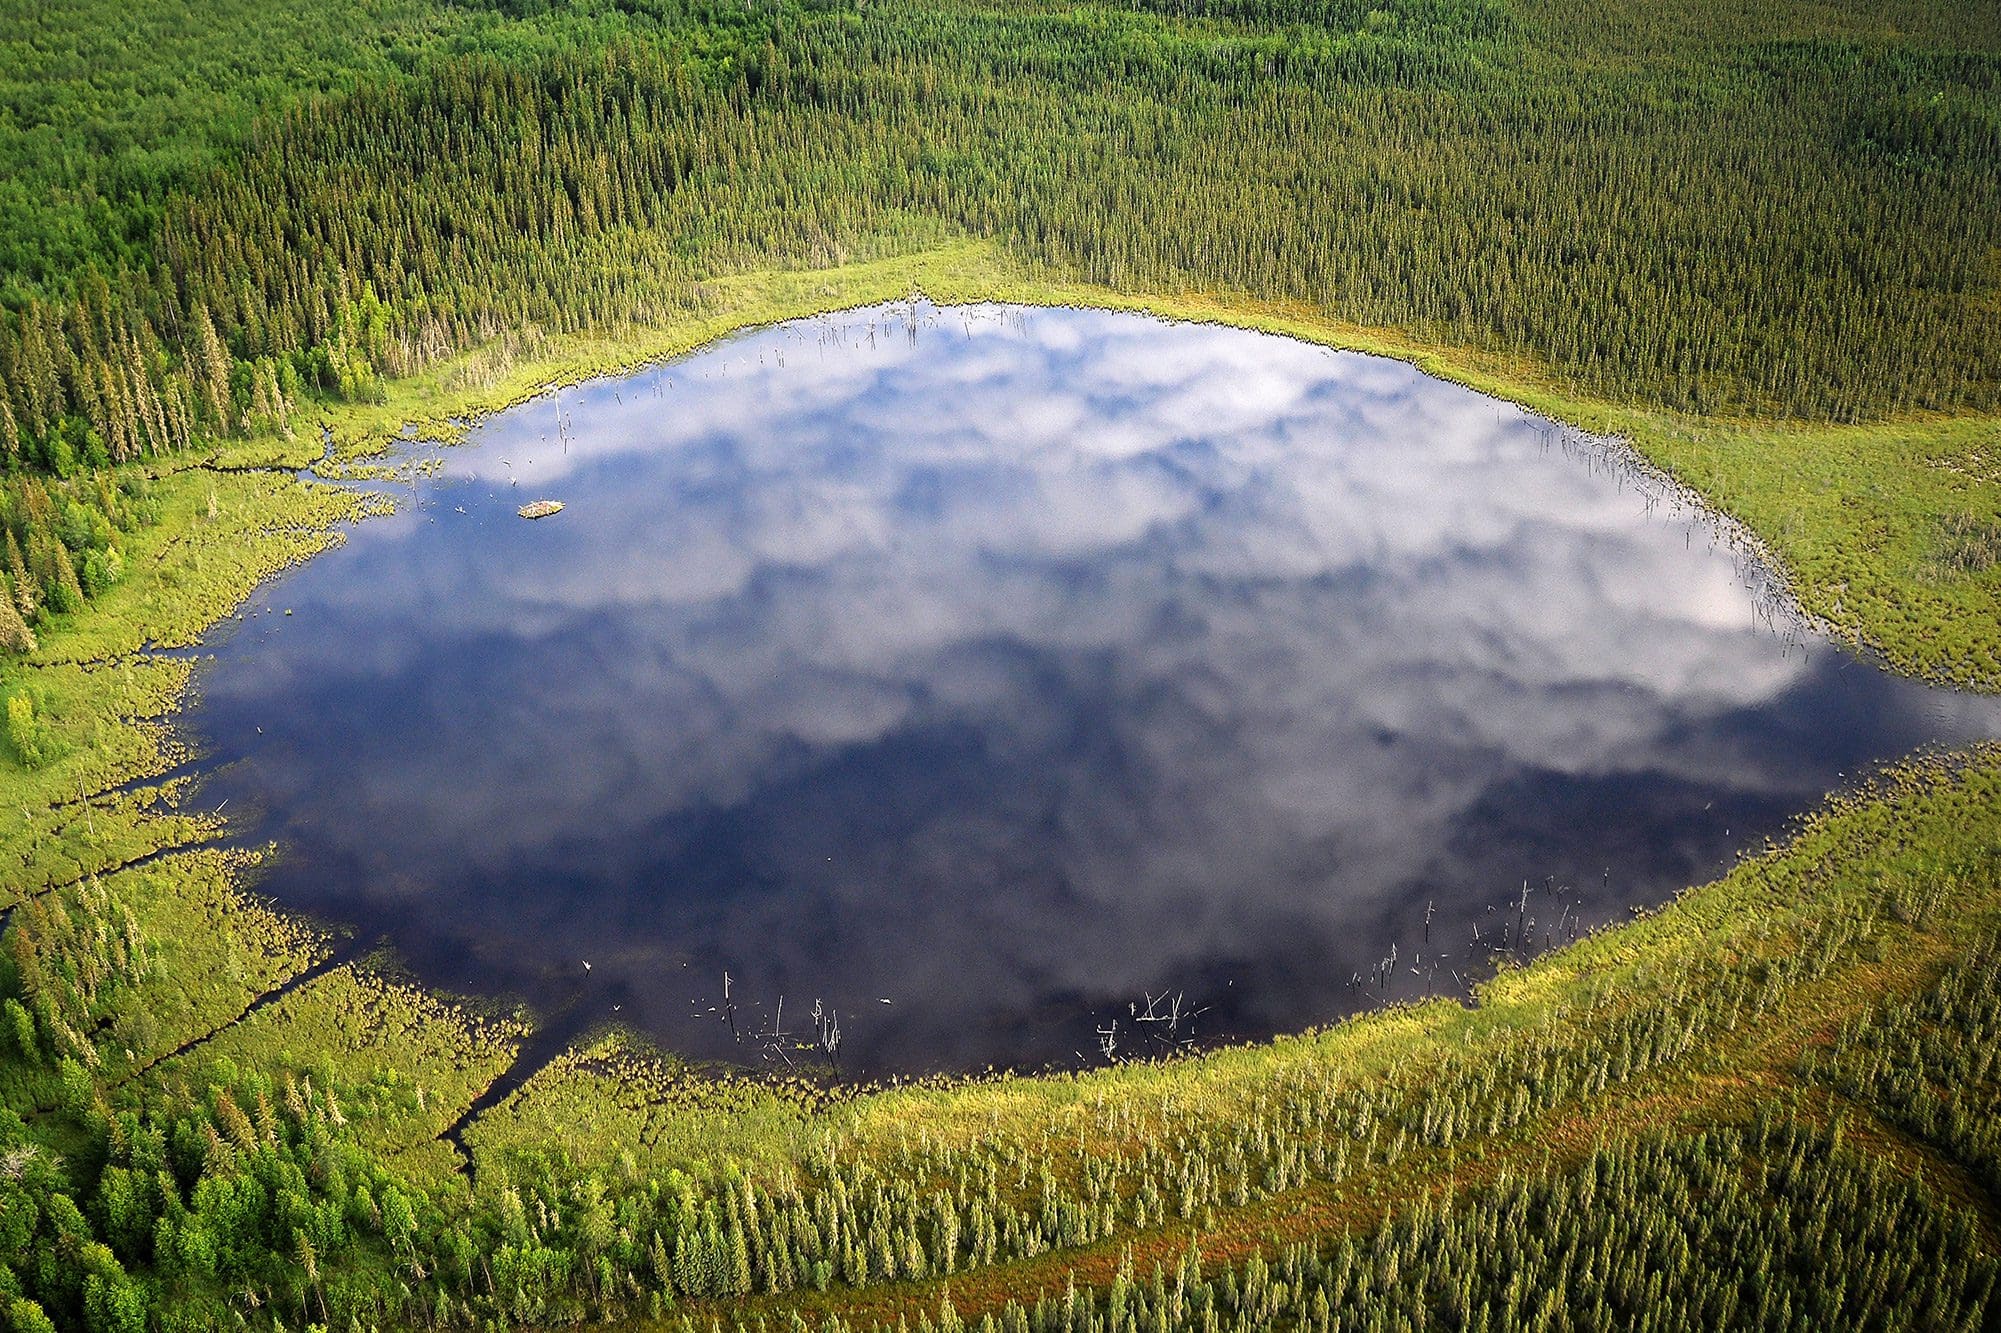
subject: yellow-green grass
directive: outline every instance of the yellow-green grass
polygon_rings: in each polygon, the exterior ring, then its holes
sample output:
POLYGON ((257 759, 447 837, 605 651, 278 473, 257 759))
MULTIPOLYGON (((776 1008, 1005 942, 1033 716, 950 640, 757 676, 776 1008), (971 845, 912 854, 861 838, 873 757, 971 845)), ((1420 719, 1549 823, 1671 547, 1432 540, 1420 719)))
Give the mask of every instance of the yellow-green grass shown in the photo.
POLYGON ((0 907, 144 861, 163 850, 195 846, 212 840, 222 827, 217 815, 180 808, 189 782, 183 776, 132 790, 81 797, 52 809, 24 817, 0 843, 0 863, 7 892, 0 894, 0 907))
POLYGON ((105 798, 102 794, 165 773, 188 757, 186 746, 166 724, 185 692, 194 667, 189 659, 151 654, 146 648, 184 648, 235 609, 259 582, 340 540, 337 524, 361 517, 380 503, 353 492, 276 475, 223 473, 186 467, 163 476, 156 486, 163 520, 127 537, 126 578, 78 614, 45 633, 36 654, 0 667, 0 698, 27 693, 54 743, 52 757, 31 769, 6 746, 0 757, 0 865, 19 865, 0 885, 0 907, 40 888, 110 869, 158 848, 186 843, 204 827, 200 818, 171 812, 177 788, 138 801, 105 798))
POLYGON ((174 853, 146 866, 106 878, 104 886, 119 905, 132 911, 149 946, 149 966, 143 979, 128 993, 106 1049, 106 1081, 119 1082, 149 1068, 171 1052, 226 1027, 267 994, 326 956, 328 945, 319 933, 239 891, 242 877, 258 858, 254 854, 215 848, 200 848, 174 853))
MULTIPOLYGON (((1802 823, 1795 836, 1659 909, 1495 977, 1481 986, 1471 1007, 1446 998, 1380 1010, 1331 1027, 1173 1061, 1119 1065, 1087 1072, 918 1083, 828 1101, 818 1109, 788 1085, 737 1085, 723 1095, 740 1113, 723 1138, 671 1134, 663 1128, 686 1108, 693 1126, 707 1114, 686 1075, 669 1062, 648 1065, 639 1051, 615 1046, 616 1060, 583 1055, 556 1063, 473 1124, 467 1144, 496 1155, 559 1142, 580 1164, 605 1165, 630 1152, 654 1168, 694 1169, 719 1155, 763 1164, 787 1155, 802 1163, 823 1153, 895 1156, 908 1148, 1014 1144, 1041 1151, 1051 1142, 1104 1154, 1143 1143, 1188 1120, 1227 1124, 1286 1081, 1331 1071, 1355 1082, 1414 1067, 1477 1059, 1482 1048, 1585 1012, 1613 996, 1629 1002, 1659 992, 1700 961, 1776 957, 1809 928, 1834 920, 1889 922, 1893 903, 1939 900, 1940 909, 1894 946, 1929 964, 2001 916, 2001 753, 1986 751, 1964 764, 1917 763, 1897 770, 1878 788, 1839 797, 1802 823)), ((1819 995, 1814 1013, 1861 1001, 1893 979, 1863 970, 1848 978, 1854 992, 1819 995)))
POLYGON ((407 983, 386 979, 352 963, 326 971, 237 1021, 164 1067, 161 1072, 199 1087, 204 1081, 227 1083, 229 1070, 253 1070, 267 1076, 311 1075, 320 1088, 339 1091, 341 1110, 362 1145, 385 1154, 429 1143, 447 1130, 514 1058, 524 1028, 516 1021, 481 1017, 407 983))
POLYGON ((185 459, 152 467, 162 518, 158 524, 141 528, 124 538, 127 577, 44 637, 39 650, 24 662, 30 668, 58 662, 101 663, 132 656, 148 647, 185 648, 240 604, 255 585, 338 541, 338 525, 363 517, 371 509, 368 497, 349 490, 307 483, 289 473, 230 472, 185 459))
MULTIPOLYGON (((92 884, 108 895, 113 910, 131 914, 147 958, 140 977, 117 994, 117 1007, 94 1042, 101 1060, 96 1076, 106 1088, 115 1088, 146 1072, 175 1051, 227 1027, 260 999, 325 956, 326 944, 317 933, 241 892, 242 875, 258 858, 252 853, 211 848, 177 850, 145 865, 110 874, 92 884)), ((0 1065, 0 1084, 9 1104, 47 1105, 54 1099, 52 1072, 11 1063, 0 1065)), ((79 887, 56 891, 73 898, 79 887)))
MULTIPOLYGON (((1858 959, 1787 1012, 1834 1013, 1913 983, 1995 915, 1992 868, 2001 836, 2001 758, 1985 752, 1961 765, 1909 769, 1881 791, 1838 800, 1789 843, 1657 912, 1489 983, 1472 1009, 1445 1000, 1387 1011, 1329 1029, 1157 1066, 1125 1066, 1078 1075, 962 1081, 838 1096, 740 1079, 716 1083, 616 1037, 562 1057, 464 1129, 463 1142, 482 1168, 557 1152, 590 1169, 712 1172, 728 1161, 776 1183, 827 1153, 901 1161, 913 1147, 1007 1143, 1024 1153, 1122 1152, 1177 1123, 1227 1121, 1291 1078, 1401 1079, 1450 1059, 1475 1062, 1520 1034, 1563 1024, 1599 1000, 1645 1003, 1695 960, 1768 956, 1817 922, 1875 919, 1879 959, 1858 959), (1887 904, 1960 884, 1923 928, 1891 921, 1887 904)), ((179 786, 112 790, 163 776, 186 753, 169 728, 190 664, 146 654, 146 645, 187 645, 242 604, 261 581, 324 548, 381 501, 288 474, 320 459, 318 433, 302 415, 295 438, 244 442, 154 468, 165 517, 128 540, 126 580, 68 623, 50 628, 37 655, 0 672, 0 693, 31 689, 59 742, 56 759, 31 771, 0 755, 0 864, 14 865, 0 902, 96 874, 140 916, 156 965, 125 1002, 155 1026, 106 1081, 136 1090, 217 1070, 306 1071, 355 1092, 364 1142, 431 1180, 459 1165, 456 1150, 436 1139, 514 1059, 517 1031, 353 963, 257 1004, 324 954, 325 943, 253 900, 242 865, 216 851, 177 853, 124 872, 114 867, 214 836, 213 817, 181 808, 179 786)), ((1980 552, 2001 516, 1996 422, 1968 421, 1809 429, 1690 419, 1573 397, 1538 368, 1465 349, 1437 349, 1297 311, 1198 293, 1117 293, 1022 268, 992 246, 965 244, 835 270, 744 274, 701 284, 673 323, 600 335, 517 335, 391 386, 386 404, 327 408, 336 446, 326 471, 358 474, 406 424, 449 438, 469 420, 562 384, 685 353, 738 328, 921 293, 940 303, 992 300, 1121 308, 1248 327, 1393 357, 1592 431, 1615 433, 1748 527, 1786 573, 1807 610, 1912 671, 1990 686, 2001 676, 2001 576, 1980 552)), ((1419 1154, 1309 1196, 1260 1202, 1207 1228, 1214 1235, 1327 1225, 1431 1187, 1439 1162, 1419 1154)), ((1626 1121, 1718 1114, 1717 1106, 1783 1085, 1745 1042, 1704 1051, 1704 1074, 1620 1089, 1626 1121)), ((1490 1146, 1585 1142, 1574 1109, 1490 1146)), ((1116 1262, 1104 1245, 1076 1264, 1116 1262)), ((1168 1228, 1155 1241, 1176 1244, 1191 1228, 1168 1228)), ((1020 1295, 1020 1272, 994 1279, 1020 1295)))
POLYGON ((1873 646, 1904 672, 1985 688, 2001 687, 2001 418, 1932 418, 1859 426, 1802 426, 1682 415, 1584 397, 1537 363, 1476 349, 1430 346, 1397 332, 1343 323, 1313 309, 1208 293, 1118 291, 1022 265, 992 244, 969 242, 833 270, 766 272, 720 277, 695 288, 684 316, 662 327, 633 327, 606 334, 513 335, 397 383, 385 404, 329 411, 338 458, 369 457, 409 425, 428 437, 455 438, 467 422, 557 387, 677 356, 742 328, 921 293, 940 304, 986 301, 1118 309, 1266 331, 1328 346, 1407 360, 1425 371, 1592 432, 1618 436, 1754 536, 1807 612, 1842 637, 1873 646))
MULTIPOLYGON (((873 1093, 779 1125, 784 1140, 811 1154, 871 1159, 894 1175, 918 1139, 1058 1165, 1133 1151, 1193 1124, 1234 1124, 1304 1080, 1336 1077, 1347 1087, 1389 1083, 1419 1101, 1507 1048, 1511 1037, 1553 1036, 1559 1050, 1599 1014, 1658 1003, 1703 1003, 1702 993, 1671 1001, 1677 980, 1718 964, 1739 973, 1784 959, 1806 935, 1838 922, 1845 940, 1826 974, 1802 979, 1756 1020, 1718 1030, 1682 1057, 1587 1096, 1561 1102, 1511 1128, 1435 1148, 1415 1143, 1338 1180, 1313 1180, 1275 1195, 1075 1248, 939 1279, 759 1299, 714 1310, 726 1319, 797 1313, 816 1325, 825 1313, 888 1325, 935 1312, 946 1295, 965 1318, 1044 1293, 1108 1284, 1122 1264, 1172 1266, 1193 1242, 1211 1264, 1233 1263, 1291 1242, 1358 1231, 1451 1192, 1579 1161, 1600 1145, 1625 1137, 1747 1123, 1762 1109, 1788 1104, 1810 1119, 1843 1122, 1859 1146, 1929 1180, 1979 1217, 1987 1244, 2001 1245, 1994 1202, 1960 1164, 1862 1107, 1801 1076, 1800 1061, 1844 1021, 1919 990, 2001 922, 2001 858, 1993 827, 2001 802, 2001 756, 1989 752, 1973 765, 1912 765, 1875 790, 1834 800, 1787 842, 1630 926, 1604 932, 1487 984, 1472 1009, 1444 1001, 1373 1014, 1318 1032, 1163 1065, 1128 1066, 1061 1078, 1019 1078, 873 1093)), ((491 1113, 531 1128, 538 1096, 561 1108, 572 1126, 562 1142, 588 1166, 607 1170, 632 1127, 612 1092, 543 1084, 491 1113), (577 1124, 592 1123, 600 1136, 593 1152, 577 1124)))
POLYGON ((813 1111, 827 1100, 829 1091, 815 1084, 754 1077, 719 1077, 644 1048, 627 1035, 612 1032, 568 1050, 531 1075, 517 1091, 467 1124, 462 1140, 477 1164, 506 1167, 516 1155, 563 1156, 572 1161, 650 1174, 679 1169, 706 1175, 726 1163, 772 1186, 793 1179, 799 1160, 826 1128, 813 1111))

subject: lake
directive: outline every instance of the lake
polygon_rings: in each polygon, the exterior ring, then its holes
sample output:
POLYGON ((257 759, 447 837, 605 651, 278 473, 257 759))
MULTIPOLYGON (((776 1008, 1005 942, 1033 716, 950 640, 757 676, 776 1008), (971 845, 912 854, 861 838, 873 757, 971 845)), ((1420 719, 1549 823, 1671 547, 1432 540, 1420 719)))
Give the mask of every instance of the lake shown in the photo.
POLYGON ((1801 628, 1742 543, 1621 451, 1404 365, 1259 334, 1113 313, 916 304, 850 312, 742 335, 675 363, 542 398, 486 420, 461 447, 407 446, 436 471, 398 489, 399 511, 275 582, 211 639, 185 725, 205 753, 199 805, 227 804, 241 841, 283 846, 260 891, 392 950, 430 984, 530 1003, 558 1036, 621 1022, 695 1057, 819 1067, 837 1013, 844 1075, 1079 1064, 1304 1028, 1395 997, 1461 992, 1501 949, 1520 957, 1707 880, 1877 762, 2001 733, 2001 703, 1901 680, 1801 628), (543 497, 567 508, 533 523, 515 509, 543 497))

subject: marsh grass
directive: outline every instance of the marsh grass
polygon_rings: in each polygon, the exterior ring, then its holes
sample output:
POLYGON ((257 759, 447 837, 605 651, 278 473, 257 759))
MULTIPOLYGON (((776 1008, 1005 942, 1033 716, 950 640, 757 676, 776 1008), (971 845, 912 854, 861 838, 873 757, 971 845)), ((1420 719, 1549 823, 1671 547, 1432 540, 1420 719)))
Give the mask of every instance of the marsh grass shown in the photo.
MULTIPOLYGON (((646 1315, 670 1295, 689 1313, 910 1320, 935 1314, 945 1289, 968 1315, 1064 1286, 1113 1284, 1126 1256, 1170 1262, 1194 1240, 1213 1269, 1395 1219, 1536 1164, 1574 1167, 1607 1140, 1741 1124, 1772 1098, 1828 1094, 1798 1058, 1881 1019, 1976 949, 2001 912, 2001 755, 1913 763, 1805 818, 1793 837, 1651 914, 1489 979, 1469 1007, 1446 999, 1392 1008, 1322 1030, 1167 1062, 1040 1077, 1005 1076, 856 1090, 705 1074, 615 1033, 559 1056, 457 1134, 473 1165, 441 1138, 517 1056, 522 1025, 428 993, 368 959, 328 967, 329 941, 254 898, 254 856, 211 847, 221 821, 185 806, 184 747, 170 726, 190 665, 149 649, 191 643, 273 577, 385 503, 361 489, 258 468, 371 469, 408 422, 433 439, 547 388, 681 354, 742 326, 905 297, 1106 306, 1239 325, 1391 356, 1593 431, 1617 434, 1756 534, 1809 612, 1912 671, 1991 685, 2001 636, 1991 559, 1994 483, 1940 460, 1972 460, 1993 430, 1983 421, 1808 429, 1687 419, 1567 398, 1533 367, 1467 349, 1435 349, 1291 310, 1196 295, 1115 293, 1023 268, 988 245, 966 244, 831 271, 746 274, 706 281, 673 323, 606 336, 535 335, 474 352, 391 388, 387 403, 329 409, 333 455, 300 441, 251 441, 159 473, 163 520, 133 538, 127 579, 0 675, 0 693, 32 683, 64 754, 31 770, 0 760, 0 861, 9 864, 9 948, 37 928, 22 905, 41 892, 76 910, 62 947, 84 949, 93 920, 131 920, 145 962, 62 1002, 88 1005, 96 1069, 75 1073, 49 1060, 0 1066, 7 1104, 41 1109, 36 1140, 85 1160, 115 1111, 219 1116, 218 1087, 273 1100, 297 1085, 319 1090, 298 1122, 428 1201, 435 1251, 396 1250, 365 1209, 341 1280, 378 1300, 386 1271, 432 1316, 546 1320, 614 1309, 646 1315), (826 1254, 757 1300, 704 1306, 712 1269, 662 1278, 646 1244, 671 1196, 716 1202, 736 1190, 779 1210, 867 1198, 902 1238, 861 1259, 826 1254), (511 1290, 452 1268, 452 1245, 530 1199, 542 1213, 521 1245, 571 1267, 511 1290), (950 1278, 907 1256, 908 1243, 942 1254, 927 1193, 978 1181, 980 1207, 1007 1220, 977 1248, 963 1240, 950 1278), (628 1239, 607 1241, 593 1219, 616 1202, 628 1239), (1958 554, 1949 579, 1925 577, 1927 549, 1958 554)), ((1913 1132, 1933 1122, 1886 1107, 1878 1135, 1893 1160, 1966 1165, 1913 1132)), ((273 1277, 258 1299, 313 1315, 273 1277)), ((191 1311, 214 1293, 176 1288, 191 1311)), ((0 993, 21 984, 0 962, 0 993)))
POLYGON ((344 1089, 343 1106, 356 1140, 371 1151, 390 1153, 435 1141, 482 1089, 510 1065, 524 1030, 519 1022, 475 1015, 407 983, 388 980, 352 962, 321 973, 276 1001, 233 1023, 177 1060, 164 1074, 192 1082, 233 1082, 235 1069, 255 1070, 267 1076, 314 1075, 318 1086, 344 1089))
MULTIPOLYGON (((1485 1051, 1611 1006, 1641 1007, 1679 993, 1691 971, 1779 958, 1809 933, 1847 925, 1882 939, 1902 920, 1911 937, 1887 948, 1916 971, 1902 975, 1880 964, 1812 983, 1807 1012, 1829 1015, 1920 974, 1960 938, 1974 938, 2001 908, 1993 815, 2001 806, 2001 753, 1960 764, 1921 763, 1898 770, 1875 789, 1841 798, 1804 820, 1793 839, 1659 909, 1507 971, 1479 987, 1474 1005, 1439 999, 1384 1009, 1320 1030, 1173 1060, 1126 1064, 1072 1073, 929 1081, 833 1099, 773 1082, 730 1092, 739 1113, 755 1105, 770 1125, 767 1147, 808 1159, 817 1152, 893 1157, 920 1143, 924 1151, 1058 1142, 1080 1149, 1073 1162, 1158 1139, 1182 1122, 1236 1123, 1275 1086, 1337 1070, 1341 1079, 1359 1081, 1478 1063, 1485 1051)), ((701 1105, 672 1064, 616 1044, 554 1065, 489 1115, 468 1142, 537 1141, 541 1130, 505 1126, 514 1117, 545 1127, 562 1123, 564 1141, 578 1161, 606 1160, 633 1142, 661 1142, 643 1122, 665 1104, 701 1105), (579 1091, 601 1080, 608 1086, 648 1085, 663 1090, 657 1104, 579 1091), (592 1103, 602 1118, 579 1120, 573 1112, 592 1103)), ((701 1152, 657 1158, 657 1166, 690 1169, 701 1152)))
POLYGON ((1989 574, 2001 561, 2001 519, 1979 516, 1964 512, 1948 514, 1938 525, 1938 535, 1930 557, 1928 575, 1933 581, 1948 583, 1989 574))
POLYGON ((329 410, 337 462, 379 457, 408 425, 424 438, 460 439, 470 422, 556 388, 680 356, 739 329, 920 294, 941 305, 994 301, 1112 309, 1269 332, 1337 348, 1405 360, 1425 371, 1589 432, 1622 438, 1704 505, 1741 525, 1808 616, 1838 636, 1874 649, 1902 672, 1979 688, 2001 688, 2001 585, 1982 555, 2001 520, 2001 481, 1981 468, 2001 429, 1997 419, 1925 417, 1855 426, 1782 424, 1682 414, 1580 396, 1545 365, 1479 348, 1431 346, 1402 333, 1343 323, 1306 306, 1185 291, 1114 290, 1016 259, 990 242, 964 241, 917 253, 832 269, 735 274, 706 280, 672 322, 652 327, 629 325, 612 334, 543 334, 489 344, 398 383, 388 402, 329 410), (1934 532, 1967 533, 1962 575, 1936 579, 1926 574, 1934 532))

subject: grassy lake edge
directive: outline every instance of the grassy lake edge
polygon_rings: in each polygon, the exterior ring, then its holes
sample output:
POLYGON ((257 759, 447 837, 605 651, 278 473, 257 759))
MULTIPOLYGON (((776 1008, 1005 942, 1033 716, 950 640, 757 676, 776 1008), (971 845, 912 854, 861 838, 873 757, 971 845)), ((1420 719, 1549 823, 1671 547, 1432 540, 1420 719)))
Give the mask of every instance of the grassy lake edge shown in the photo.
MULTIPOLYGON (((155 461, 165 518, 132 539, 128 578, 0 677, 0 693, 36 692, 62 754, 32 772, 7 763, 0 857, 21 866, 7 925, 18 932, 30 896, 132 921, 150 965, 92 997, 106 1030, 92 1098, 79 1098, 55 1066, 1 1071, 9 1104, 47 1108, 36 1128, 58 1152, 79 1142, 92 1107, 146 1100, 174 1081, 308 1072, 367 1112, 347 1115, 355 1142, 444 1210, 498 1197, 539 1159, 580 1173, 728 1175, 782 1190, 805 1164, 850 1153, 894 1171, 953 1153, 1040 1142, 1067 1189, 1081 1188, 1083 1145, 1115 1156, 1176 1126, 1242 1123, 1289 1081, 1335 1078, 1383 1090, 1387 1105, 1442 1097, 1436 1082, 1553 1050, 1586 1059, 1607 1022, 1686 1020, 1684 1049, 1617 1082, 1539 1107, 1485 1135, 1365 1152, 1361 1170, 1214 1198, 1180 1216, 1017 1257, 956 1279, 908 1277, 792 1297, 792 1308, 859 1321, 933 1311, 946 1285, 960 1315, 1036 1291, 1112 1284, 1127 1252, 1171 1260, 1194 1241, 1217 1262, 1407 1211, 1442 1186, 1473 1188, 1518 1159, 1574 1163, 1605 1136, 1743 1122, 1761 1104, 1789 1100, 1823 1121, 1838 1114, 1824 1080, 1801 1074, 1798 1056, 1837 1025, 1922 996, 1956 962, 1987 948, 2001 913, 2001 756, 1992 751, 1911 763, 1803 818, 1797 835, 1655 913, 1496 978, 1473 1010, 1444 1001, 1368 1014, 1335 1027, 1174 1063, 1047 1078, 954 1081, 829 1099, 807 1089, 682 1078, 673 1061, 614 1034, 556 1063, 469 1125, 460 1114, 513 1060, 523 1022, 431 997, 254 898, 255 857, 211 849, 220 820, 176 804, 183 751, 168 725, 191 666, 144 650, 192 645, 277 571, 322 549, 377 502, 300 477, 321 455, 303 438, 229 443, 207 457, 155 461), (1702 1026, 1692 1013, 1758 971, 1757 1031, 1702 1026), (1059 1131, 1081 1145, 1074 1163, 1048 1149, 1059 1131), (1818 975, 1785 973, 1796 953, 1817 959, 1818 975), (468 1179, 456 1139, 479 1166, 468 1179)), ((1423 370, 1593 432, 1617 435, 1757 537, 1808 614, 1909 672, 1991 689, 2001 682, 2001 588, 1990 557, 1953 577, 1940 550, 1954 532, 2001 533, 2001 482, 1983 449, 2001 440, 2001 423, 1986 418, 1811 429, 1701 420, 1574 398, 1531 366, 1218 296, 1124 294, 1019 269, 991 247, 971 244, 841 269, 751 274, 700 283, 674 326, 547 339, 523 333, 392 386, 385 404, 326 408, 336 445, 328 470, 364 479, 380 446, 409 423, 434 435, 562 385, 685 354, 742 328, 898 298, 1099 306, 1252 328, 1413 362, 1423 370)), ((1885 1161, 1924 1164, 1947 1195, 1983 1219, 1986 1252, 1996 1254, 1993 1199, 1937 1145, 1863 1106, 1885 1161)), ((775 1314, 776 1298, 730 1312, 775 1314)))

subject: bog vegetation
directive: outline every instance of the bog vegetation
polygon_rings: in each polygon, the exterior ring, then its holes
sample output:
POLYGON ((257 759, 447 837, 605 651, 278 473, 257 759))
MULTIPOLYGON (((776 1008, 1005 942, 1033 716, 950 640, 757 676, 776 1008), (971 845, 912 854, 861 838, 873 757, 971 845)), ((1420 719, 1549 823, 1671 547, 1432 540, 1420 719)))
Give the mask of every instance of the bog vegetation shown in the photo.
POLYGON ((159 721, 188 678, 180 647, 369 504, 287 470, 421 409, 443 418, 603 357, 680 348, 735 324, 907 289, 1133 302, 1450 357, 1459 372, 1633 431, 1786 555, 1816 611, 1941 674, 1997 680, 2001 405, 2001 10, 1931 1, 1757 6, 1516 0, 1210 0, 1006 6, 954 0, 235 3, 204 25, 169 4, 81 0, 0 19, 0 696, 0 1323, 15 1330, 482 1327, 615 1317, 673 1327, 1021 1329, 1993 1326, 2001 1250, 2001 756, 1914 764, 1658 915, 1493 979, 1472 1008, 1441 1002, 1190 1062, 862 1091, 719 1078, 611 1038, 568 1054, 489 1107, 478 1099, 518 1055, 524 1025, 429 997, 246 894, 259 853, 214 846, 221 821, 184 805, 183 748, 159 721))
MULTIPOLYGON (((2001 866, 1982 818, 2001 792, 1994 761, 1910 768, 1888 788, 1837 804, 1779 848, 1640 925, 1606 933, 1489 984, 1473 1010, 1446 1000, 1200 1061, 862 1092, 715 1079, 612 1043, 539 1077, 465 1128, 461 1115, 520 1032, 299 953, 279 994, 194 1039, 150 1019, 149 992, 173 981, 159 900, 89 880, 16 907, 1 978, 10 1106, 0 1117, 7 1290, 14 1328, 207 1328, 239 1316, 260 1327, 477 1326, 627 1316, 701 1328, 717 1317, 862 1327, 904 1319, 999 1328, 1405 1327, 1431 1319, 1452 1327, 1796 1326, 1985 1327, 1995 1308, 1996 1113, 2001 1113, 2001 866), (469 1159, 436 1159, 455 1127, 469 1159)), ((271 955, 270 924, 238 947, 271 955)), ((186 863, 152 877, 205 874, 186 863)))

